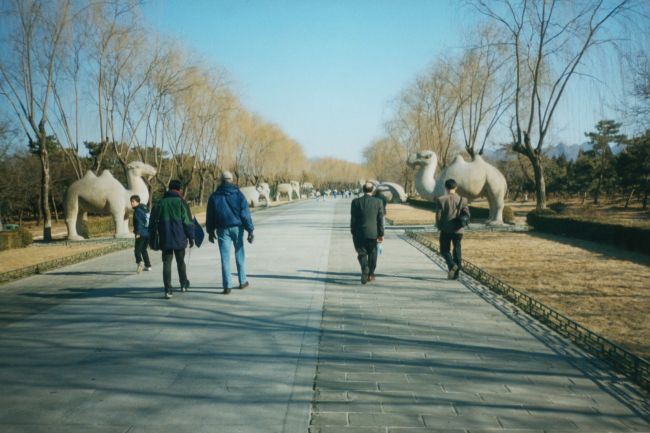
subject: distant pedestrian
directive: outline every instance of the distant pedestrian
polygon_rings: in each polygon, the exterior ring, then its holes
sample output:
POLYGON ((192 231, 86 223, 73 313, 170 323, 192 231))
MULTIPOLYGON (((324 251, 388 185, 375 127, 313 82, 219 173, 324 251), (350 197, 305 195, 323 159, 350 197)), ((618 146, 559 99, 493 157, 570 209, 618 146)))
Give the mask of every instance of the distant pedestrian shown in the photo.
POLYGON ((464 230, 460 221, 461 215, 465 215, 469 219, 470 213, 467 199, 457 194, 457 182, 453 179, 446 179, 445 184, 447 194, 438 198, 438 208, 436 214, 436 224, 440 232, 440 251, 446 262, 448 267, 448 279, 457 279, 462 266, 462 260, 461 243, 464 230), (452 243, 453 245, 453 255, 450 253, 452 243))
POLYGON ((249 286, 246 275, 244 243, 243 241, 244 231, 248 232, 247 241, 252 244, 254 237, 254 228, 247 200, 237 186, 233 184, 233 176, 231 172, 226 171, 221 174, 221 184, 208 200, 206 219, 206 228, 211 244, 217 237, 220 254, 221 263, 223 294, 231 293, 232 285, 230 263, 230 256, 232 245, 235 250, 235 258, 240 289, 244 289, 249 286))
POLYGON ((131 206, 134 211, 133 218, 133 223, 135 238, 134 252, 136 263, 136 272, 139 273, 143 270, 150 271, 152 268, 147 249, 149 234, 149 225, 150 213, 148 207, 143 203, 138 195, 131 195, 130 200, 131 206))
POLYGON ((181 191, 182 185, 179 180, 172 180, 169 185, 169 189, 158 203, 154 206, 151 216, 151 230, 157 230, 163 262, 163 278, 165 298, 169 300, 172 296, 171 267, 173 258, 175 258, 182 292, 186 292, 191 285, 188 279, 184 260, 185 250, 188 245, 191 249, 194 245, 194 230, 189 211, 189 206, 185 201, 181 191))
POLYGON ((358 255, 358 260, 361 267, 361 280, 362 284, 375 280, 375 271, 377 263, 377 244, 383 242, 384 232, 384 216, 382 202, 378 199, 372 196, 374 186, 370 181, 363 185, 363 195, 353 200, 351 206, 351 220, 350 227, 353 238, 354 247, 358 255))

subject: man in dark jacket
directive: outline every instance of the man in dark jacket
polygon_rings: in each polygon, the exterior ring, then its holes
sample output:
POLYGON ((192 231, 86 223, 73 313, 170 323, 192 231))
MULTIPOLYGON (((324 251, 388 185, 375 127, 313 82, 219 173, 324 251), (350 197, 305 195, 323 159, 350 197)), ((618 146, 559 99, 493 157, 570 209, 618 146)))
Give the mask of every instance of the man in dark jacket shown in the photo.
POLYGON ((132 195, 130 198, 131 207, 134 209, 133 220, 135 239, 134 253, 137 267, 135 272, 140 273, 143 269, 147 271, 151 271, 151 264, 147 250, 148 239, 149 235, 149 221, 150 215, 149 210, 145 204, 140 202, 142 201, 138 195, 132 195))
POLYGON ((362 272, 361 279, 362 284, 375 280, 375 272, 377 261, 377 244, 383 242, 384 230, 383 218, 384 220, 383 204, 381 200, 372 196, 374 185, 368 181, 363 187, 363 195, 353 200, 351 206, 351 220, 350 227, 353 238, 354 247, 357 253, 362 272))
POLYGON ((244 289, 249 286, 246 275, 245 264, 245 255, 243 237, 244 231, 248 232, 247 241, 252 244, 254 237, 253 233, 254 228, 247 200, 237 186, 233 184, 233 174, 226 170, 221 176, 221 184, 208 200, 206 219, 206 228, 211 244, 217 237, 221 260, 222 282, 224 294, 229 294, 232 288, 230 264, 230 258, 231 246, 235 247, 235 257, 238 274, 239 288, 244 289))
POLYGON ((436 224, 440 232, 440 252, 446 261, 448 268, 448 279, 457 279, 462 265, 461 243, 463 235, 463 227, 457 223, 461 214, 465 214, 469 219, 470 213, 467 199, 457 194, 457 182, 453 179, 448 179, 444 182, 447 194, 438 198, 438 208, 436 214, 436 224), (453 242, 453 257, 450 251, 450 247, 453 242))
POLYGON ((187 291, 190 285, 186 272, 186 268, 184 260, 186 248, 189 242, 190 249, 194 246, 193 233, 193 225, 189 215, 188 206, 185 202, 181 191, 182 183, 177 180, 172 180, 169 185, 169 189, 161 200, 154 206, 151 216, 152 225, 151 230, 157 230, 160 242, 160 247, 162 251, 163 267, 163 278, 165 294, 165 299, 172 298, 171 271, 172 260, 175 256, 182 291, 187 291))

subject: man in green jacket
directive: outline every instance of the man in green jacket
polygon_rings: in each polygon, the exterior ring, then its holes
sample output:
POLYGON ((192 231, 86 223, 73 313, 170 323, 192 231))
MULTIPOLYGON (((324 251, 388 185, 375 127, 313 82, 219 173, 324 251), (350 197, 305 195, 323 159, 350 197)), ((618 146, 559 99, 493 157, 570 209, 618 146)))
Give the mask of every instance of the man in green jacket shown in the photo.
POLYGON ((377 244, 383 242, 384 230, 384 219, 383 204, 381 200, 372 196, 374 185, 370 182, 366 182, 363 187, 363 195, 353 200, 351 206, 351 220, 350 227, 353 238, 354 247, 358 255, 358 260, 361 267, 361 280, 362 284, 375 280, 375 270, 377 262, 377 244))
POLYGON ((172 180, 169 185, 169 189, 161 200, 154 206, 151 216, 152 225, 151 230, 157 230, 163 262, 163 280, 166 299, 170 299, 172 295, 171 270, 172 259, 175 257, 182 291, 187 291, 190 286, 186 271, 184 259, 186 249, 188 242, 191 249, 194 245, 194 231, 188 207, 181 192, 181 182, 177 180, 172 180))

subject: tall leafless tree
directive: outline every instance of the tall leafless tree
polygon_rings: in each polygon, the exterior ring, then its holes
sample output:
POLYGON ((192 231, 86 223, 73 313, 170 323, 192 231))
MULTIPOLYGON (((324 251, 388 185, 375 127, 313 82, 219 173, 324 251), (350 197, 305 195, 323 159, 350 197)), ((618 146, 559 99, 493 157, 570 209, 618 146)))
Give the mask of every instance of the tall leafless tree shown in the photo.
POLYGON ((633 0, 577 0, 573 1, 553 0, 502 0, 498 1, 476 0, 476 8, 501 29, 505 37, 503 42, 509 47, 511 55, 511 70, 514 77, 513 150, 527 157, 534 170, 537 209, 546 209, 546 186, 544 174, 544 144, 557 109, 568 85, 580 72, 584 61, 596 46, 613 41, 610 31, 616 18, 624 18, 638 4, 633 0))

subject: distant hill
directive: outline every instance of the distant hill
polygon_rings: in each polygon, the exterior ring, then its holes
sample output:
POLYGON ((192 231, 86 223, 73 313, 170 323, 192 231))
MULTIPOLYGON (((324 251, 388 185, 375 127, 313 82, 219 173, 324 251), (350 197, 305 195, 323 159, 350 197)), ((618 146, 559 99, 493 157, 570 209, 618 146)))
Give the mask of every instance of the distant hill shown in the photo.
MULTIPOLYGON (((545 147, 544 154, 549 158, 557 157, 564 155, 569 160, 573 161, 577 158, 579 151, 586 151, 591 149, 591 145, 588 141, 580 144, 573 144, 569 145, 561 142, 560 143, 545 147)), ((484 155, 487 159, 494 160, 506 160, 512 158, 512 155, 502 149, 487 149, 484 151, 484 155)), ((616 145, 612 147, 613 154, 618 154, 623 150, 623 146, 616 145)))

